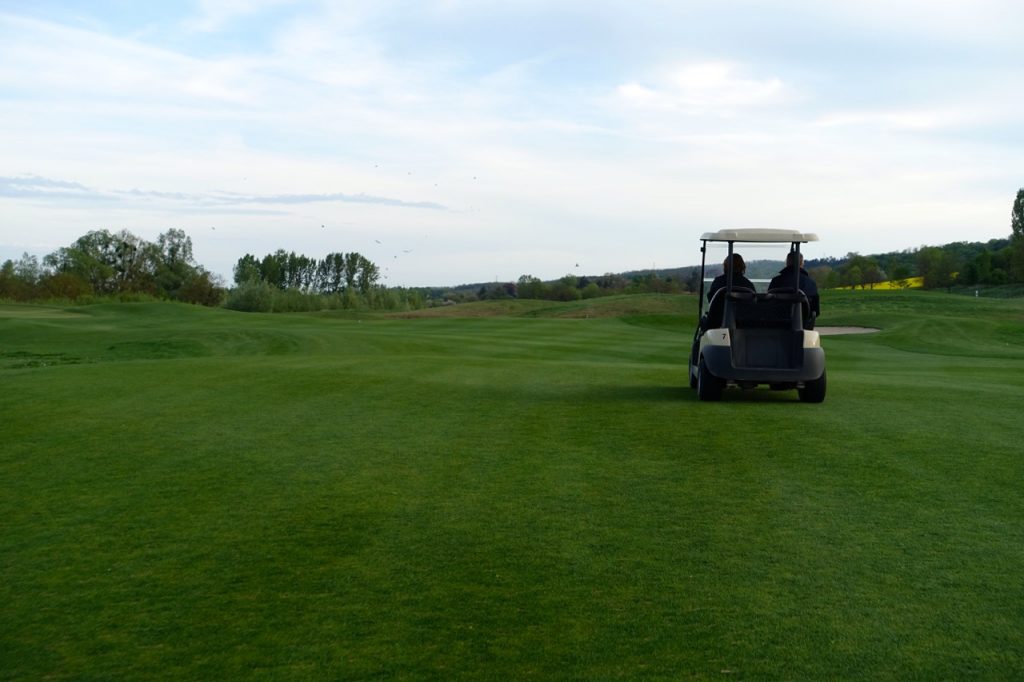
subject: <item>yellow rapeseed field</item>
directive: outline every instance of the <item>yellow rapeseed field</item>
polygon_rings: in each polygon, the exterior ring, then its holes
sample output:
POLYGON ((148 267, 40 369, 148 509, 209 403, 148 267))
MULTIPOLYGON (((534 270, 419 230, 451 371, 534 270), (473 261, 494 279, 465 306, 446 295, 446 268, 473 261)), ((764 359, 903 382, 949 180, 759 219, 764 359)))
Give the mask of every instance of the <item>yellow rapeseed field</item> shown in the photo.
MULTIPOLYGON (((864 285, 863 288, 869 288, 873 290, 897 290, 905 288, 923 288, 923 277, 911 277, 904 280, 888 280, 872 285, 864 285)), ((839 289, 848 289, 859 288, 846 286, 839 289)))

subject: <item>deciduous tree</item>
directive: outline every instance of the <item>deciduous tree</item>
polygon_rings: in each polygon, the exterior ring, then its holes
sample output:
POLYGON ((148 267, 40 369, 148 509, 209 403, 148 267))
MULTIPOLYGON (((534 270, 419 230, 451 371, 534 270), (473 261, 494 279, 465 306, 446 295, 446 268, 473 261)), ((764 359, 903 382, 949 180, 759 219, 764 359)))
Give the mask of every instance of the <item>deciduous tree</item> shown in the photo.
POLYGON ((1024 282, 1024 187, 1017 192, 1011 213, 1012 240, 1011 245, 1011 275, 1014 281, 1024 282))
POLYGON ((958 267, 952 254, 942 249, 935 247, 924 247, 917 253, 918 271, 923 278, 925 288, 932 288, 947 287, 951 285, 954 279, 953 274, 958 267))
POLYGON ((1014 202, 1011 213, 1011 226, 1013 238, 1018 240, 1024 239, 1024 188, 1019 189, 1014 202))
POLYGON ((234 283, 239 286, 249 282, 253 282, 260 281, 261 277, 260 261, 254 256, 247 253, 237 261, 233 269, 234 283))

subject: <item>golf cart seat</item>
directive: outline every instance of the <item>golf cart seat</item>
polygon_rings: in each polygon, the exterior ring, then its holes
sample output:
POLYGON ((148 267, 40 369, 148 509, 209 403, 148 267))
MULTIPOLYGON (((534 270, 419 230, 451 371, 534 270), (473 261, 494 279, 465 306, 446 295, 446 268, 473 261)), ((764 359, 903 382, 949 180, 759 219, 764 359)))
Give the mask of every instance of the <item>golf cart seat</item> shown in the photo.
POLYGON ((755 300, 756 296, 754 290, 746 287, 735 287, 729 292, 725 288, 719 289, 713 296, 702 324, 703 330, 731 326, 732 315, 726 312, 733 309, 737 303, 747 303, 755 300), (725 305, 728 299, 730 305, 725 305))
POLYGON ((813 315, 808 297, 801 289, 789 287, 777 287, 769 290, 765 296, 780 305, 791 308, 791 313, 793 317, 794 329, 814 329, 814 315, 813 315), (794 305, 799 302, 799 306, 794 305))

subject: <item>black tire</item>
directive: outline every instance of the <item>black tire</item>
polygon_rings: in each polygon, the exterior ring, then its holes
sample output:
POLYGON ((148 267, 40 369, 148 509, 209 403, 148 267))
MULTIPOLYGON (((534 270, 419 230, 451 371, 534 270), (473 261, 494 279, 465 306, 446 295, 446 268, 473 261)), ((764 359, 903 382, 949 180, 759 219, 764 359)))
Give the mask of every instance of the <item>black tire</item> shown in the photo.
POLYGON ((703 332, 702 328, 699 326, 695 333, 688 362, 688 376, 690 388, 697 389, 697 367, 699 355, 699 342, 703 332))
POLYGON ((798 395, 801 402, 812 403, 823 403, 826 393, 826 373, 823 371, 822 375, 816 380, 805 382, 804 388, 798 389, 798 395))
POLYGON ((699 400, 706 401, 717 401, 721 399, 722 392, 725 386, 725 381, 715 376, 709 371, 703 358, 701 358, 698 367, 697 388, 699 400))

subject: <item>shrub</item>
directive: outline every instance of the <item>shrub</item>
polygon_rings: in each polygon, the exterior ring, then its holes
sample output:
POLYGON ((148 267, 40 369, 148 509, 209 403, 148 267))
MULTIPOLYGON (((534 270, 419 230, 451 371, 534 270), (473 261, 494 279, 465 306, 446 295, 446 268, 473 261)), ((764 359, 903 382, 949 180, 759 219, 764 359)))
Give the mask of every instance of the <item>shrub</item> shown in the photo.
POLYGON ((263 282, 250 281, 237 286, 229 292, 224 305, 230 309, 245 312, 270 312, 273 308, 274 291, 270 284, 263 282))
POLYGON ((76 301, 92 293, 92 289, 88 282, 73 274, 58 272, 44 278, 40 283, 48 298, 76 301))
POLYGON ((201 269, 187 278, 177 292, 177 299, 184 302, 199 304, 212 307, 220 304, 223 298, 224 291, 207 271, 201 269))
POLYGON ((319 310, 324 307, 320 296, 316 294, 309 294, 293 288, 273 291, 271 312, 309 312, 319 310))

